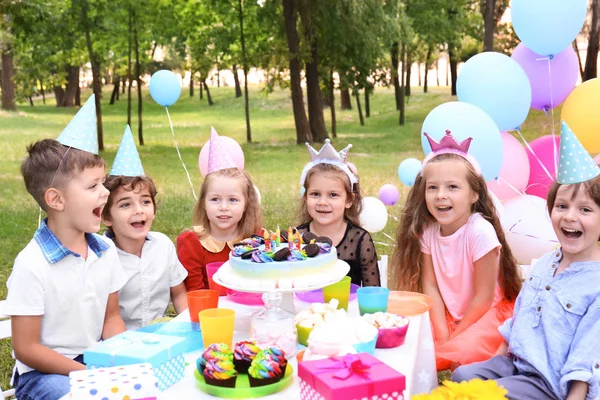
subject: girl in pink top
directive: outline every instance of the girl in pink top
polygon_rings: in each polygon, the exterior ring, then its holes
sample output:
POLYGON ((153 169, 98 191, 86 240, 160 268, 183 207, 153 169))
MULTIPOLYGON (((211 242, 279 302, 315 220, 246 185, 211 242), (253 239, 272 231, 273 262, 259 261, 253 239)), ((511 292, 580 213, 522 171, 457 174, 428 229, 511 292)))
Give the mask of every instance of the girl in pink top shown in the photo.
POLYGON ((470 139, 458 143, 448 131, 439 143, 428 137, 433 151, 425 158, 423 169, 409 193, 397 234, 397 246, 392 258, 391 287, 400 290, 421 291, 433 299, 430 313, 435 339, 437 370, 455 368, 459 365, 490 359, 503 341, 497 328, 513 314, 514 301, 518 295, 521 285, 515 260, 506 242, 499 219, 476 160, 467 153, 470 139))

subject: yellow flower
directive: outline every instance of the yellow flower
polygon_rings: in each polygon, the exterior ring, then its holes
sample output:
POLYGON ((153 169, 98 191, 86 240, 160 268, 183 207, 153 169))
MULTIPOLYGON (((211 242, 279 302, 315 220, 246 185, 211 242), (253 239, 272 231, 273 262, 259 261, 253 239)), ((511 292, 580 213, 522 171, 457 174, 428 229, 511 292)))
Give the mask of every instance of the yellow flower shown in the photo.
POLYGON ((443 386, 438 387, 429 394, 416 395, 411 398, 414 400, 478 400, 482 399, 489 400, 506 400, 507 390, 498 385, 496 381, 490 380, 473 379, 472 381, 458 383, 449 381, 443 382, 443 386))

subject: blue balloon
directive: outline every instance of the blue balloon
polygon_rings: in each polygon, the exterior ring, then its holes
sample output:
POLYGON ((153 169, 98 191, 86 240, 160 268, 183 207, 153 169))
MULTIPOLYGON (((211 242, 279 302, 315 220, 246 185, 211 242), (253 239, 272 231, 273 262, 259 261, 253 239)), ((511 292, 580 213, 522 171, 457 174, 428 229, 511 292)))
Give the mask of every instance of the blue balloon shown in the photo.
POLYGON ((152 97, 159 105, 167 107, 175 103, 178 99, 181 93, 181 83, 179 77, 171 71, 167 70, 160 70, 153 74, 150 81, 149 90, 152 97))
POLYGON ((401 162, 398 168, 398 174, 399 178, 404 185, 409 186, 413 186, 415 182, 417 176, 420 172, 422 168, 422 162, 417 159, 413 158, 408 158, 401 162))
POLYGON ((543 56, 556 55, 568 47, 581 31, 587 14, 587 0, 511 0, 511 17, 514 30, 521 41, 534 52, 543 56))
POLYGON ((457 95, 459 101, 470 103, 482 109, 494 120, 501 131, 512 130, 521 125, 526 119, 531 106, 532 96, 531 86, 527 75, 521 66, 514 60, 506 55, 494 52, 484 52, 471 57, 463 66, 457 80, 457 95))
POLYGON ((491 117, 479 108, 471 104, 462 102, 449 102, 440 105, 433 109, 424 120, 421 132, 422 147, 425 155, 431 153, 431 147, 423 132, 427 133, 438 142, 444 136, 446 130, 450 130, 452 134, 459 142, 471 137, 473 139, 469 149, 469 154, 473 155, 480 165, 483 177, 487 181, 494 179, 498 176, 501 170, 503 157, 503 143, 499 129, 491 117))

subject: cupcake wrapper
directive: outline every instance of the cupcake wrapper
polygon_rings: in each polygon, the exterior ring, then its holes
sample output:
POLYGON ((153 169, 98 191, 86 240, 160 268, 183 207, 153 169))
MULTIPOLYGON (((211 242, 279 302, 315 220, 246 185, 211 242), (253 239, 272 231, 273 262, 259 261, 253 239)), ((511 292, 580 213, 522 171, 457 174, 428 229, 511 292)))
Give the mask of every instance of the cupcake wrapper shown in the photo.
POLYGON ((261 379, 255 378, 250 375, 248 375, 249 381, 251 387, 257 387, 264 386, 279 382, 284 374, 280 374, 276 376, 271 378, 267 378, 261 379))
POLYGON ((247 373, 248 370, 251 364, 251 360, 240 360, 234 359, 234 364, 235 368, 238 373, 247 373))
POLYGON ((231 377, 233 378, 223 379, 218 379, 204 375, 203 374, 206 384, 207 384, 220 387, 235 388, 237 377, 237 376, 231 377))

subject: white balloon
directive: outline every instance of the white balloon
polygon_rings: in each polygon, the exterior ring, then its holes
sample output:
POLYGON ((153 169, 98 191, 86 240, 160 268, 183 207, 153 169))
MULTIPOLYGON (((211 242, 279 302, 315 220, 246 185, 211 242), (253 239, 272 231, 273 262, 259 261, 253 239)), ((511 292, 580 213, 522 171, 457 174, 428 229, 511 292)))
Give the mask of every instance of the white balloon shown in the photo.
POLYGON ((384 229, 388 219, 388 215, 386 207, 382 201, 375 197, 364 197, 362 203, 362 211, 359 217, 361 227, 371 233, 375 233, 384 229))
POLYGON ((519 264, 529 265, 533 259, 539 258, 544 254, 553 250, 558 243, 556 235, 552 227, 545 200, 539 197, 532 195, 523 195, 508 200, 504 202, 504 214, 502 218, 502 225, 505 232, 506 238, 514 256, 519 264))
POLYGON ((256 192, 258 203, 259 204, 261 204, 261 194, 257 186, 255 185, 254 184, 254 188, 256 192))

